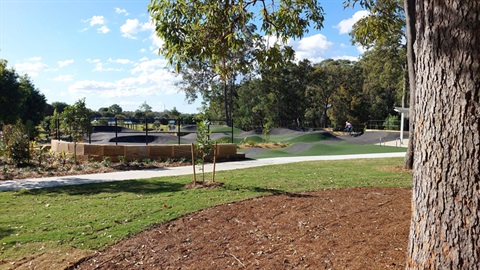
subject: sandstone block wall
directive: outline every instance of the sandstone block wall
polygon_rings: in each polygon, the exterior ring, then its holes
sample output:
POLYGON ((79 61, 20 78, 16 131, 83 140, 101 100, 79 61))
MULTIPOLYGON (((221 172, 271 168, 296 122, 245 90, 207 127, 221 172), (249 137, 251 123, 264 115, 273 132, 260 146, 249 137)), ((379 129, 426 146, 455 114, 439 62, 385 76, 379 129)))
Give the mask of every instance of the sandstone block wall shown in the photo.
MULTIPOLYGON (((67 142, 56 140, 51 140, 51 151, 58 153, 66 152, 65 153, 73 154, 76 152, 77 157, 86 160, 92 159, 94 160, 101 161, 105 157, 107 157, 114 162, 118 161, 119 157, 123 157, 127 160, 142 160, 148 158, 154 160, 173 158, 177 159, 184 158, 191 159, 191 145, 118 145, 96 144, 77 143, 76 145, 71 142, 67 142)), ((232 159, 241 157, 245 156, 237 153, 237 146, 234 144, 218 144, 217 159, 232 159)))

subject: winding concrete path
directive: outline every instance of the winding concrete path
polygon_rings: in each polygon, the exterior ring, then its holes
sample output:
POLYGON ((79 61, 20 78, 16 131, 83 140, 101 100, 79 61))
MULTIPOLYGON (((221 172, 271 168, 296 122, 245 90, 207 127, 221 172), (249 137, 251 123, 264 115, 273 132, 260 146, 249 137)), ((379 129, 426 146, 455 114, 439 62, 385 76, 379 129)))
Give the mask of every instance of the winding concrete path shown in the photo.
MULTIPOLYGON (((26 189, 34 189, 51 187, 92 183, 120 181, 158 177, 185 175, 192 174, 192 166, 183 166, 181 167, 176 167, 147 170, 116 172, 96 174, 79 175, 56 177, 10 180, 0 181, 0 191, 4 191, 26 189)), ((285 157, 273 158, 216 163, 216 171, 232 170, 271 165, 309 161, 332 160, 338 160, 374 158, 404 157, 406 153, 400 152, 395 153, 367 154, 345 155, 322 156, 285 157)), ((214 169, 212 164, 205 165, 205 172, 210 172, 214 169)))

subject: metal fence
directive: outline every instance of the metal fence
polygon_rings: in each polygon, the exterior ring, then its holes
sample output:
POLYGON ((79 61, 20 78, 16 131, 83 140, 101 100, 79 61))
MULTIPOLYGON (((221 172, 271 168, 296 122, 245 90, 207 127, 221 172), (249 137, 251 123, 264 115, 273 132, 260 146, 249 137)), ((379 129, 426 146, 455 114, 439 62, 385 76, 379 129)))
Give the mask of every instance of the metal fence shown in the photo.
MULTIPOLYGON (((132 136, 141 136, 145 139, 144 143, 147 145, 152 141, 152 137, 159 134, 174 134, 177 139, 178 144, 182 144, 182 137, 188 134, 197 133, 197 128, 196 124, 191 124, 191 121, 185 123, 180 119, 151 118, 135 119, 132 118, 120 119, 113 117, 107 118, 93 118, 91 122, 91 130, 86 139, 91 145, 92 141, 92 134, 99 133, 114 133, 115 135, 111 140, 117 145, 123 141, 119 140, 122 135, 127 133, 132 136)), ((207 127, 209 133, 225 133, 229 134, 231 143, 234 143, 234 129, 233 124, 227 127, 225 120, 209 120, 209 124, 207 127), (216 126, 221 125, 226 127, 220 131, 211 131, 211 127, 215 125, 216 126)), ((61 131, 61 123, 62 119, 56 118, 54 134, 55 139, 68 140, 68 136, 64 136, 61 131)))
MULTIPOLYGON (((367 129, 382 130, 400 130, 401 124, 400 120, 369 120, 367 125, 367 129)), ((404 130, 408 132, 408 123, 404 123, 404 130)))

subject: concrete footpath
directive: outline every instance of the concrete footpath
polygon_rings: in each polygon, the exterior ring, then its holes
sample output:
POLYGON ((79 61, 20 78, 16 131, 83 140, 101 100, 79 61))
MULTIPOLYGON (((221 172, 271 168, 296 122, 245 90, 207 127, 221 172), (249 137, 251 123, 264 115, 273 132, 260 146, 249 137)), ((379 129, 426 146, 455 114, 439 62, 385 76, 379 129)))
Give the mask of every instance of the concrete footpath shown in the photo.
MULTIPOLYGON (((59 177, 38 178, 11 180, 0 181, 0 191, 4 191, 26 189, 34 189, 51 187, 92 183, 120 181, 158 177, 175 176, 193 174, 192 166, 182 166, 147 170, 143 170, 94 174, 65 176, 59 177)), ((216 166, 216 171, 232 170, 271 165, 308 161, 339 160, 373 158, 404 157, 405 153, 401 152, 397 153, 365 154, 325 156, 314 156, 292 157, 270 158, 217 163, 216 166)), ((213 172, 213 164, 207 164, 205 167, 205 172, 213 172)))

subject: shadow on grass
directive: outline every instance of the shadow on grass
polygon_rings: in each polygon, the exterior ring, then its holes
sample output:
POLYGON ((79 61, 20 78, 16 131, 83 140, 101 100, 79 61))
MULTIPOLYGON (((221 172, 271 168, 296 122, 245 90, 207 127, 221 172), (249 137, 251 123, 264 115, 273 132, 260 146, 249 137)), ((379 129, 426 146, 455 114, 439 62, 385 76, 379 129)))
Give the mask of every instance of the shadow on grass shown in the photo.
POLYGON ((5 237, 9 236, 15 232, 15 230, 11 229, 4 228, 0 228, 0 239, 4 238, 5 237))
POLYGON ((140 194, 153 194, 182 191, 183 183, 175 183, 162 181, 148 180, 127 180, 129 181, 109 182, 87 184, 63 186, 49 188, 39 189, 24 190, 19 194, 26 195, 38 195, 61 194, 66 194, 74 196, 83 195, 93 195, 103 193, 123 193, 121 192, 140 194))
POLYGON ((273 195, 285 195, 289 197, 297 197, 299 198, 304 197, 302 198, 316 197, 314 196, 309 194, 297 193, 293 193, 281 190, 275 189, 266 188, 256 187, 248 187, 247 189, 251 191, 262 193, 269 193, 273 195))

